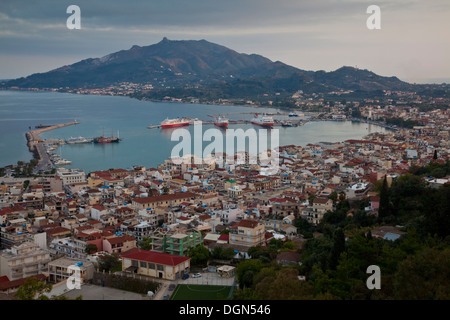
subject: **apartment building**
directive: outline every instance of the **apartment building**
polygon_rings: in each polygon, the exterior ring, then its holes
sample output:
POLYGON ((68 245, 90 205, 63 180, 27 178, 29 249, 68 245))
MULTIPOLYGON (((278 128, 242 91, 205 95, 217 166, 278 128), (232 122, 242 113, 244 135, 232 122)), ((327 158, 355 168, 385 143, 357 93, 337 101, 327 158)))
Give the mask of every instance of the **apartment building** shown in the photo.
POLYGON ((80 285, 92 279, 94 274, 94 266, 92 262, 86 261, 82 261, 64 257, 59 259, 52 261, 48 263, 48 276, 47 280, 51 283, 58 283, 66 280, 73 275, 74 271, 70 271, 69 268, 71 266, 75 266, 76 265, 78 269, 79 267, 80 285))
POLYGON ((19 245, 16 245, 11 248, 6 250, 0 254, 0 276, 7 276, 9 280, 15 280, 40 274, 45 271, 47 271, 48 265, 50 261, 50 252, 41 248, 35 243, 27 241, 19 245))
POLYGON ((262 245, 265 241, 265 225, 262 223, 255 220, 244 219, 230 227, 229 241, 230 245, 239 245, 249 247, 262 245))

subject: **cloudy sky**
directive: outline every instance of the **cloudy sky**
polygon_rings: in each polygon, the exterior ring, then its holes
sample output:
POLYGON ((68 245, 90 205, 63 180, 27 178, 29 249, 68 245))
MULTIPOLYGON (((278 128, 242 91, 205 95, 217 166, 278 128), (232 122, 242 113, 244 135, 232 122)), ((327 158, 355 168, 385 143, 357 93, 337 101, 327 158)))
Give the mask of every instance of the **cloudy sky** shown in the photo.
POLYGON ((444 0, 262 0, 47 0, 0 0, 0 79, 16 78, 39 72, 43 72, 84 59, 100 57, 136 45, 144 46, 159 42, 164 37, 174 40, 198 40, 203 39, 226 46, 241 53, 257 53, 274 61, 278 60, 301 69, 332 71, 344 65, 367 69, 384 76, 396 76, 405 81, 421 83, 428 82, 450 82, 450 0, 444 0), (66 25, 68 5, 77 4, 81 10, 81 30, 69 30, 66 25), (366 11, 369 5, 378 5, 381 10, 381 30, 369 30, 365 23, 370 15, 366 11))

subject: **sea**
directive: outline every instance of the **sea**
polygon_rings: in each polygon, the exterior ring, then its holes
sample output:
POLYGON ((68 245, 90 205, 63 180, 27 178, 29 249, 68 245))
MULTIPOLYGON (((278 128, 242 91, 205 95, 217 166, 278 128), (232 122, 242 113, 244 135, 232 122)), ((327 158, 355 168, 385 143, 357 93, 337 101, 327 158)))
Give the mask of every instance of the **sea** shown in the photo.
MULTIPOLYGON (((48 131, 40 135, 45 139, 67 139, 73 137, 91 138, 101 136, 120 136, 120 143, 102 144, 66 144, 59 147, 55 152, 65 159, 72 161, 66 168, 76 168, 89 172, 114 168, 130 169, 134 166, 156 167, 170 157, 175 146, 180 145, 181 139, 173 140, 172 135, 175 129, 147 128, 153 125, 157 125, 167 118, 179 118, 186 117, 203 121, 210 121, 214 119, 210 115, 224 114, 230 120, 249 120, 254 117, 254 113, 290 113, 286 110, 248 106, 210 105, 200 104, 144 101, 120 96, 82 95, 69 93, 22 91, 0 91, 0 167, 15 164, 19 161, 30 161, 33 156, 28 149, 25 134, 38 125, 51 125, 71 122, 76 120, 79 124, 48 131)), ((336 142, 352 139, 359 139, 372 132, 385 132, 390 130, 376 125, 349 121, 312 121, 297 127, 278 127, 279 145, 296 145, 305 146, 309 143, 336 142)), ((229 129, 237 130, 260 129, 251 124, 230 124, 229 129)), ((274 119, 297 121, 301 118, 290 118, 286 115, 280 116, 273 115, 274 119)), ((214 124, 202 124, 203 132, 214 127, 214 124)), ((184 128, 194 136, 194 125, 184 128)), ((205 141, 202 145, 201 150, 211 143, 205 141)), ((308 119, 307 115, 301 119, 308 119)))

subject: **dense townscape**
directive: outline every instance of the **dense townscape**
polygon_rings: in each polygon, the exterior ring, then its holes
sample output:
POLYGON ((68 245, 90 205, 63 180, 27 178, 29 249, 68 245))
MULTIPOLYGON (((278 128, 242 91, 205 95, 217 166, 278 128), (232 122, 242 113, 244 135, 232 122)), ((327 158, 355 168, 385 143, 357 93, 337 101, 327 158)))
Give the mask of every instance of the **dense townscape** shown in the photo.
MULTIPOLYGON (((46 297, 50 298, 79 297, 76 289, 68 290, 67 282, 72 275, 68 267, 76 264, 81 270, 82 287, 92 285, 134 288, 144 298, 168 299, 174 291, 174 286, 185 283, 206 284, 215 282, 233 288, 225 295, 208 298, 265 299, 371 299, 401 298, 410 299, 446 299, 450 298, 449 271, 449 147, 449 108, 423 108, 419 98, 410 104, 380 105, 378 101, 361 103, 345 102, 329 104, 319 119, 341 120, 354 118, 388 123, 393 130, 386 133, 372 133, 358 140, 348 140, 336 143, 322 142, 304 146, 286 145, 279 147, 280 161, 276 175, 261 174, 260 165, 247 163, 231 166, 219 160, 218 155, 201 164, 187 163, 178 164, 169 159, 156 168, 140 166, 92 172, 61 168, 33 173, 36 160, 2 168, 0 182, 0 292, 3 299, 46 297), (365 286, 368 265, 380 265, 382 277, 382 290, 371 291, 365 286), (423 267, 430 267, 432 275, 422 274, 423 267)), ((302 96, 300 91, 295 97, 300 104, 302 96)))

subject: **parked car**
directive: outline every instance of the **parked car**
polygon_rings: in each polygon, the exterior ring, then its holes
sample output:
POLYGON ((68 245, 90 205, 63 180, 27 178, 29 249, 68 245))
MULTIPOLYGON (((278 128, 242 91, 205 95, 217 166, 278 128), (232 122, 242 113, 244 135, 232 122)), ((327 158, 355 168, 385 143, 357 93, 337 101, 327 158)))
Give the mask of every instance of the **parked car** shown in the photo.
POLYGON ((185 280, 189 278, 189 274, 185 274, 182 276, 182 280, 185 280))
POLYGON ((169 300, 169 297, 171 297, 167 294, 166 293, 163 297, 163 300, 169 300))
POLYGON ((201 277, 201 274, 199 273, 197 273, 192 276, 193 278, 197 278, 201 277))

